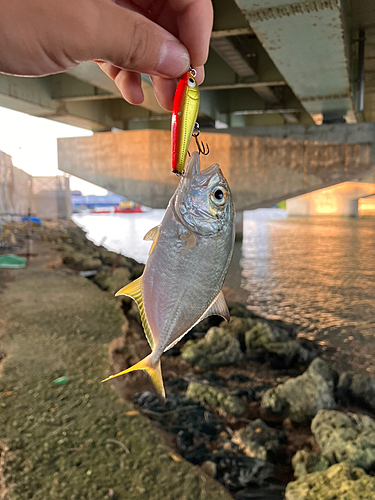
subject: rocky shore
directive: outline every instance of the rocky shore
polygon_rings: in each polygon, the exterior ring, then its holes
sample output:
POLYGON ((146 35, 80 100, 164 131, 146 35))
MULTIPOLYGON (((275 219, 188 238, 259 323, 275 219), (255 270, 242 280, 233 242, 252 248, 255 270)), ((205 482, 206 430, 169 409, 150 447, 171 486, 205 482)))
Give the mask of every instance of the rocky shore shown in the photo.
MULTIPOLYGON (((136 421, 145 415, 156 435, 162 436, 176 460, 185 460, 200 468, 203 474, 221 483, 235 500, 333 500, 338 498, 365 500, 372 498, 375 490, 375 383, 364 375, 345 372, 340 374, 320 358, 321 350, 315 342, 299 338, 296 326, 255 316, 241 304, 233 303, 229 305, 231 320, 228 324, 218 317, 210 317, 199 324, 180 342, 163 356, 162 363, 167 392, 167 403, 162 406, 153 393, 149 378, 140 371, 114 380, 112 385, 121 397, 135 406, 126 410, 127 418, 136 421)), ((142 274, 143 265, 93 244, 78 227, 70 225, 45 230, 40 236, 58 249, 60 258, 51 266, 58 270, 68 267, 73 275, 79 273, 95 284, 105 303, 116 300, 122 315, 121 335, 111 335, 107 332, 110 373, 115 373, 126 368, 149 353, 136 305, 128 298, 111 298, 117 290, 142 274)), ((124 429, 124 442, 128 440, 128 432, 124 429)), ((108 391, 109 384, 100 388, 108 391)), ((86 498, 104 498, 96 495, 86 498)))

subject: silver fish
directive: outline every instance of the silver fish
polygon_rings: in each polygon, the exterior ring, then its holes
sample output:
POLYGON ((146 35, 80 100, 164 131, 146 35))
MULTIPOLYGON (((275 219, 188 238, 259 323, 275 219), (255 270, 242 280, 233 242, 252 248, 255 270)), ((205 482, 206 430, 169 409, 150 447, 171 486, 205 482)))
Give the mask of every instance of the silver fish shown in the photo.
POLYGON ((234 241, 234 210, 231 193, 227 182, 217 163, 200 172, 200 161, 198 153, 193 153, 188 163, 185 173, 170 201, 161 224, 148 232, 144 239, 153 241, 147 263, 143 275, 117 292, 116 296, 123 295, 130 296, 136 301, 139 308, 145 334, 152 350, 151 354, 128 369, 109 377, 105 381, 135 370, 145 370, 151 378, 160 396, 165 397, 160 360, 162 353, 174 346, 196 323, 211 315, 219 315, 229 321, 229 312, 221 289, 232 257, 234 241))

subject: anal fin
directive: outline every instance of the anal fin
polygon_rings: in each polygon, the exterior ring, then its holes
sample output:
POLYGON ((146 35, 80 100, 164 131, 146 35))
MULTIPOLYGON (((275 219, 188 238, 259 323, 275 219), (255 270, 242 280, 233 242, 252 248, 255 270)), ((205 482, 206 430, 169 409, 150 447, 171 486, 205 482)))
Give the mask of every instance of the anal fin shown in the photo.
POLYGON ((227 321, 229 322, 230 318, 230 316, 228 308, 222 291, 219 292, 219 293, 212 303, 206 311, 202 316, 199 321, 201 321, 206 318, 213 315, 217 315, 222 317, 227 321))

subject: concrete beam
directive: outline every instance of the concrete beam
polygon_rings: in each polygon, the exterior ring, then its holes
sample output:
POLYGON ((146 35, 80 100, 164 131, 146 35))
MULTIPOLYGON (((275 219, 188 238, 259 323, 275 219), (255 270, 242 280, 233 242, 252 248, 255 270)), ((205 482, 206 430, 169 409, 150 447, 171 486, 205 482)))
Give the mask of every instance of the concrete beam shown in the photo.
MULTIPOLYGON (((203 169, 216 161, 220 164, 232 190, 237 211, 269 206, 279 201, 341 182, 359 177, 375 169, 375 141, 356 143, 332 143, 301 140, 279 139, 228 134, 228 128, 223 134, 202 132, 202 140, 210 145, 210 155, 201 158, 203 169)), ((92 137, 65 139, 58 140, 59 169, 110 190, 145 205, 155 208, 165 208, 178 181, 171 172, 170 145, 170 131, 143 130, 111 134, 112 133, 97 134, 92 137)), ((193 142, 190 149, 196 149, 193 142)))
MULTIPOLYGON (((146 118, 150 116, 150 111, 138 106, 132 106, 121 98, 109 99, 103 101, 93 100, 58 99, 60 92, 68 92, 69 87, 72 86, 71 93, 77 92, 82 94, 86 94, 105 91, 78 80, 73 83, 71 75, 56 75, 40 78, 32 78, 18 77, 0 74, 0 106, 27 113, 34 116, 46 118, 61 122, 96 131, 110 130, 114 128, 126 129, 129 120, 136 118, 146 118)), ((158 107, 160 114, 169 115, 158 107)))
POLYGON ((245 15, 251 27, 276 66, 283 75, 287 83, 316 122, 322 118, 345 117, 348 123, 356 123, 351 93, 348 69, 349 64, 346 55, 341 3, 335 0, 294 2, 283 0, 266 0, 261 3, 257 0, 236 0, 237 4, 245 15))

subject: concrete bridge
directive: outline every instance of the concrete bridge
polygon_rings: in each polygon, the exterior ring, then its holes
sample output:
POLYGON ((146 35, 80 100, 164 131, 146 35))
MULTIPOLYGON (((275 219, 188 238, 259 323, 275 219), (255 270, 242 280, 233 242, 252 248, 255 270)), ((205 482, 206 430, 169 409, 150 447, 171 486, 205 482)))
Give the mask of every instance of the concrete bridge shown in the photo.
MULTIPOLYGON (((255 137, 263 134, 262 130, 240 129, 226 129, 224 133, 202 133, 201 138, 210 145, 210 155, 201 157, 203 167, 215 162, 219 163, 231 186, 237 211, 270 206, 279 201, 357 178, 375 169, 375 124, 330 125, 303 127, 282 127, 284 138, 266 137, 255 137)), ((63 171, 104 187, 111 191, 153 208, 165 208, 179 180, 171 174, 171 160, 170 133, 166 131, 140 130, 117 133, 96 134, 92 137, 60 139, 58 143, 59 168, 63 171)), ((281 127, 273 131, 275 136, 281 127)), ((193 141, 190 149, 196 148, 193 141)))

